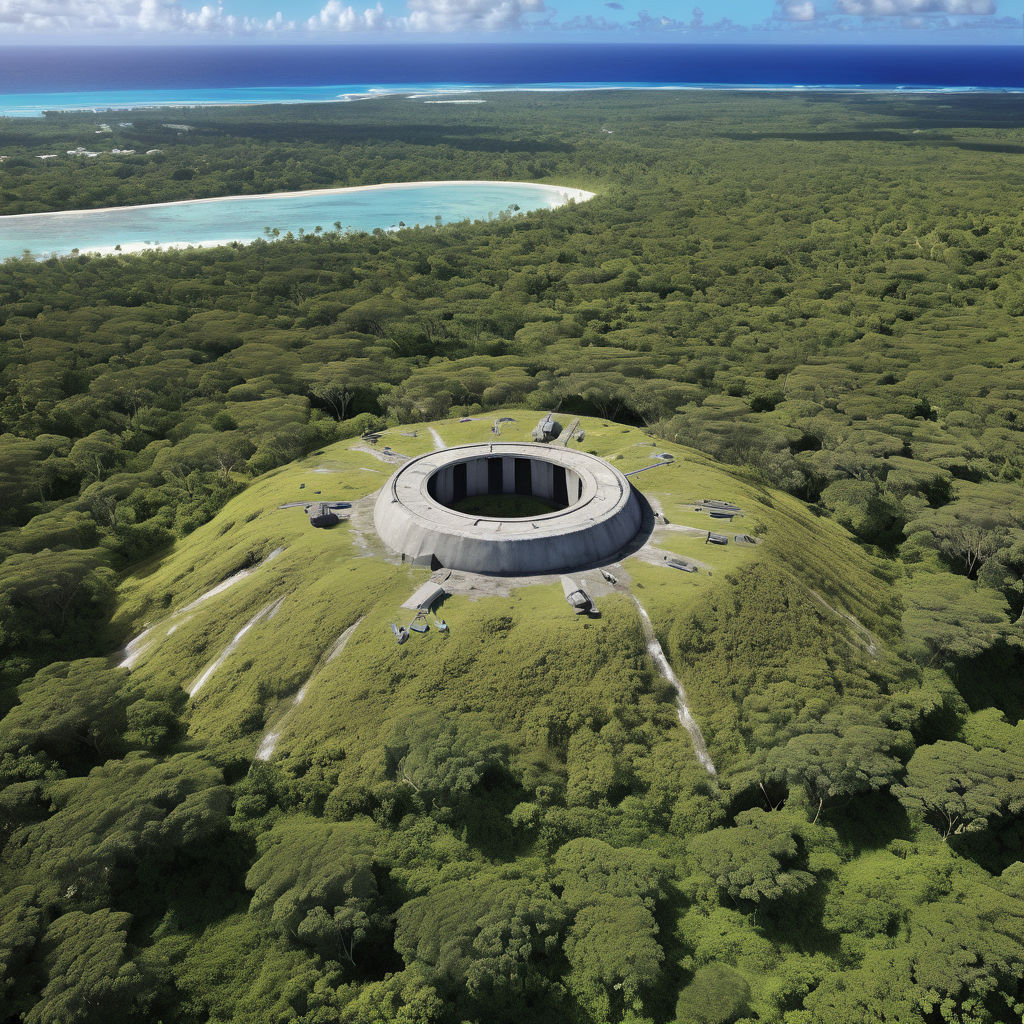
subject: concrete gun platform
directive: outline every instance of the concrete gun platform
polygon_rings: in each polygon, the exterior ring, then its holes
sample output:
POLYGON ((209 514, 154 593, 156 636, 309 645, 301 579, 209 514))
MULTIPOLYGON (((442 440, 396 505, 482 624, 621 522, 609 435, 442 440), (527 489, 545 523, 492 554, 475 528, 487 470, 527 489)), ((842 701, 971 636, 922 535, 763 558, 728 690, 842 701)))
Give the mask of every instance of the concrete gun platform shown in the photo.
POLYGON ((620 551, 636 536, 644 521, 640 500, 626 477, 605 460, 589 453, 536 443, 491 443, 464 445, 422 455, 399 467, 379 494, 374 507, 375 530, 390 550, 415 563, 491 575, 524 575, 555 572, 597 562, 620 551), (519 518, 488 517, 460 512, 451 507, 464 498, 490 494, 515 494, 536 497, 552 505, 551 513, 519 518))

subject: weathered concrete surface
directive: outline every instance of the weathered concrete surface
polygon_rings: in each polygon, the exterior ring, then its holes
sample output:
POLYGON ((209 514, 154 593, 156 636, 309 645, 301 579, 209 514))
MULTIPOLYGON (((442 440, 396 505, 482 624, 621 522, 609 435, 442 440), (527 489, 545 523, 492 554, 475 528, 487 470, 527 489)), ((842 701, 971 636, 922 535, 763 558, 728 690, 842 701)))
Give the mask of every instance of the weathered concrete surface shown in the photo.
POLYGON ((444 588, 433 582, 429 581, 417 589, 413 594, 401 607, 410 610, 428 610, 446 595, 444 588))
POLYGON ((636 493, 620 471, 596 455, 539 444, 490 442, 459 446, 412 459, 396 471, 377 497, 373 516, 378 535, 391 550, 409 560, 488 575, 525 575, 549 573, 600 562, 623 549, 637 534, 643 523, 643 509, 636 493), (500 518, 469 515, 446 506, 462 498, 489 493, 527 493, 567 506, 550 513, 530 518, 500 518))

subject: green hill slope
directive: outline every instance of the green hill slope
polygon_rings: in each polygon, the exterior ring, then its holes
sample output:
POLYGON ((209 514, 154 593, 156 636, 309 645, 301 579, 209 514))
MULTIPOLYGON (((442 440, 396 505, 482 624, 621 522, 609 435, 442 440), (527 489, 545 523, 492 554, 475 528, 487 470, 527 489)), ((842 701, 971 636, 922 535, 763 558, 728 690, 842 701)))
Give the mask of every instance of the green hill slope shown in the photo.
MULTIPOLYGON (((131 681, 141 688, 190 690, 201 681, 185 712, 190 736, 253 755, 267 731, 276 732, 275 757, 309 759, 323 746, 345 747, 346 762, 357 761, 380 744, 394 721, 412 712, 482 712, 503 735, 516 737, 526 750, 557 725, 563 730, 641 705, 648 720, 672 731, 674 697, 648 658, 637 608, 626 592, 602 598, 600 620, 575 621, 556 581, 512 589, 499 596, 456 594, 443 604, 449 633, 431 632, 396 646, 389 624, 411 618, 400 606, 430 571, 394 563, 372 534, 366 502, 393 470, 384 448, 412 456, 433 448, 432 430, 450 445, 490 437, 490 418, 463 423, 441 423, 385 432, 375 449, 362 440, 342 442, 261 478, 157 565, 128 579, 121 588, 120 623, 125 629, 151 628, 136 650, 131 681), (358 514, 331 530, 311 529, 302 509, 278 506, 319 497, 356 502, 358 514), (202 595, 245 568, 252 573, 191 608, 202 595), (345 649, 331 658, 332 648, 343 635, 345 649)), ((838 658, 873 660, 862 648, 893 631, 892 609, 872 563, 832 522, 815 518, 794 499, 742 480, 699 453, 674 445, 654 447, 640 430, 585 418, 586 447, 628 472, 651 464, 654 451, 672 453, 674 462, 635 476, 633 481, 668 522, 656 531, 659 550, 701 562, 707 569, 688 575, 634 556, 621 565, 634 597, 648 610, 659 638, 669 638, 677 672, 685 663, 702 695, 694 714, 720 715, 722 699, 711 681, 703 695, 701 644, 690 636, 705 616, 739 587, 789 588, 801 627, 827 637, 838 658), (722 496, 745 509, 730 528, 757 535, 761 545, 708 545, 697 529, 726 528, 693 509, 695 501, 722 496)), ((533 414, 512 409, 503 439, 527 438, 533 414)), ((708 729, 711 749, 737 754, 730 725, 708 729)))
MULTIPOLYGON (((466 577, 437 611, 448 623, 397 645, 390 624, 412 618, 401 606, 431 573, 390 557, 372 533, 372 499, 401 457, 490 436, 491 417, 387 429, 377 441, 346 440, 258 478, 211 521, 121 581, 113 629, 132 640, 115 657, 54 665, 23 685, 0 730, 8 827, 0 957, 11 969, 5 995, 15 1014, 62 1000, 86 1018, 258 1024, 653 1022, 755 1019, 780 1024, 878 1019, 874 1009, 938 998, 982 1008, 968 1019, 994 1023, 1024 964, 1024 906, 1014 868, 992 875, 959 849, 999 866, 1012 839, 1012 757, 945 740, 914 749, 914 739, 949 736, 953 697, 939 672, 923 671, 904 655, 898 581, 831 519, 682 445, 653 444, 640 429, 584 418, 585 446, 633 476, 657 517, 647 544, 611 566, 615 586, 593 571, 579 575, 599 604, 600 618, 574 616, 556 576, 512 583, 466 577), (948 773, 966 773, 968 827, 935 814, 948 773), (351 501, 351 518, 330 529, 313 529, 301 506, 314 498, 351 501), (725 546, 706 543, 709 526, 725 527, 697 508, 711 497, 740 506, 725 546), (977 822, 997 822, 989 846, 969 846, 977 822), (691 574, 671 568, 673 556, 699 567, 691 574)), ((508 409, 503 439, 525 440, 537 413, 508 409)), ((1010 725, 977 715, 969 723, 1014 749, 1010 725)))

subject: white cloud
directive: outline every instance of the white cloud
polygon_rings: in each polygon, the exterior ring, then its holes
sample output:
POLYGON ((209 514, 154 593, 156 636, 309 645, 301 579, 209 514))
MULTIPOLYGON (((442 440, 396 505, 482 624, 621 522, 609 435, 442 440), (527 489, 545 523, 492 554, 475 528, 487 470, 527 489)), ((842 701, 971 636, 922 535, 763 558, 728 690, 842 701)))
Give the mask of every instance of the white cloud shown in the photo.
POLYGON ((419 33, 443 33, 516 29, 524 26, 524 15, 545 12, 545 0, 407 0, 408 15, 392 17, 386 15, 381 4, 360 11, 340 0, 328 0, 324 7, 306 22, 306 27, 312 30, 329 30, 341 32, 374 31, 386 29, 419 33))
POLYGON ((524 27, 526 16, 545 12, 545 0, 407 0, 405 14, 389 17, 380 2, 363 10, 344 0, 328 0, 316 14, 300 22, 285 19, 280 12, 270 19, 243 18, 226 12, 218 3, 186 8, 187 0, 0 0, 0 28, 36 33, 77 33, 100 32, 110 34, 273 34, 299 31, 348 33, 390 30, 419 33, 441 33, 508 30, 524 27))
POLYGON ((221 6, 204 5, 195 10, 183 7, 175 0, 0 0, 0 26, 28 32, 88 32, 92 31, 198 33, 249 33, 284 30, 295 26, 279 13, 267 20, 239 17, 226 13, 221 6))
POLYGON ((351 5, 344 5, 338 0, 329 0, 317 15, 309 19, 306 24, 310 30, 325 29, 344 32, 359 31, 372 31, 389 27, 389 22, 380 3, 373 8, 368 8, 360 12, 355 10, 351 5))
POLYGON ((583 16, 578 15, 557 25, 558 30, 562 30, 570 32, 584 31, 589 32, 613 32, 623 30, 620 22, 607 20, 606 17, 589 15, 583 16))
POLYGON ((783 20, 805 22, 812 21, 817 18, 817 12, 813 0, 782 0, 777 5, 775 17, 783 20))
POLYGON ((408 0, 409 16, 397 20, 408 30, 420 32, 450 32, 480 30, 489 31, 523 28, 525 15, 545 12, 545 0, 408 0))
POLYGON ((746 27, 738 24, 727 18, 723 18, 712 24, 706 23, 703 10, 699 7, 694 7, 691 13, 691 19, 688 21, 667 15, 652 15, 646 10, 640 11, 636 18, 625 25, 611 26, 620 29, 624 27, 629 29, 646 32, 662 31, 713 35, 718 34, 729 34, 747 31, 746 27))
POLYGON ((887 17, 894 16, 911 19, 924 15, 979 16, 995 14, 996 8, 994 0, 837 0, 836 6, 841 13, 866 17, 887 17))

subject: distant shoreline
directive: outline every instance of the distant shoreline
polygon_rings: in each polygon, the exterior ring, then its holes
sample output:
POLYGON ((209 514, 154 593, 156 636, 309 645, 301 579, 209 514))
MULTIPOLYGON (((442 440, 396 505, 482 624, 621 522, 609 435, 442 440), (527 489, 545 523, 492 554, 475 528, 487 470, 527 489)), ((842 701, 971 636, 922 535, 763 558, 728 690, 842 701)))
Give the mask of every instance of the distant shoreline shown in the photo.
MULTIPOLYGON (((279 96, 246 99, 245 92, 265 92, 267 87, 234 87, 208 91, 226 93, 223 97, 203 97, 201 88, 191 97, 166 96, 147 98, 144 94, 163 90, 141 90, 137 98, 103 98, 103 92, 84 92, 89 99, 61 99, 81 95, 77 93, 0 94, 0 118, 42 118, 46 112, 70 114, 94 113, 98 116, 108 113, 138 110, 178 110, 360 102, 378 99, 402 99, 435 103, 437 97, 466 97, 478 95, 512 93, 629 92, 655 91, 690 92, 814 94, 917 96, 952 95, 1018 95, 1024 93, 1024 87, 960 85, 894 85, 742 83, 672 83, 622 82, 618 83, 565 83, 505 85, 467 84, 379 86, 354 87, 350 85, 310 87, 310 94, 303 96, 288 95, 302 88, 281 87, 279 96), (326 91, 335 92, 333 96, 315 95, 326 91)), ((110 90, 112 97, 123 90, 110 90)))
POLYGON ((26 251, 36 259, 82 254, 111 255, 153 250, 209 247, 277 240, 293 233, 315 235, 314 223, 326 224, 341 212, 343 220, 354 219, 345 230, 387 232, 439 223, 489 218, 496 207, 531 211, 557 209, 573 202, 585 202, 597 194, 579 188, 536 182, 459 179, 447 181, 400 182, 182 200, 126 206, 41 212, 0 216, 0 259, 20 258, 26 251), (441 191, 440 212, 426 213, 422 192, 436 198, 441 191), (358 209, 343 211, 346 198, 363 193, 376 194, 380 199, 351 199, 358 209), (266 222, 287 225, 284 235, 267 236, 266 222), (403 200, 398 194, 420 191, 421 196, 403 200))
POLYGON ((571 200, 581 202, 594 198, 596 193, 580 189, 537 182, 485 180, 443 180, 388 183, 279 192, 212 197, 144 204, 18 214, 0 216, 0 225, 15 219, 89 215, 113 211, 124 212, 128 211, 226 202, 234 200, 253 200, 293 198, 320 195, 338 195, 372 191, 409 189, 437 186, 504 186, 515 185, 532 186, 545 189, 564 197, 560 205, 571 200))
POLYGON ((704 33, 662 41, 592 42, 444 43, 331 42, 318 45, 267 44, 263 45, 19 47, 0 46, 3 85, 0 89, 0 114, 37 115, 45 110, 109 110, 338 102, 397 96, 423 99, 441 94, 660 90, 780 94, 801 93, 916 95, 1021 93, 1024 89, 1019 21, 1012 32, 1000 27, 996 36, 1003 45, 917 44, 932 35, 916 30, 892 45, 842 40, 811 42, 801 32, 784 41, 736 42, 734 37, 714 41, 704 33))

